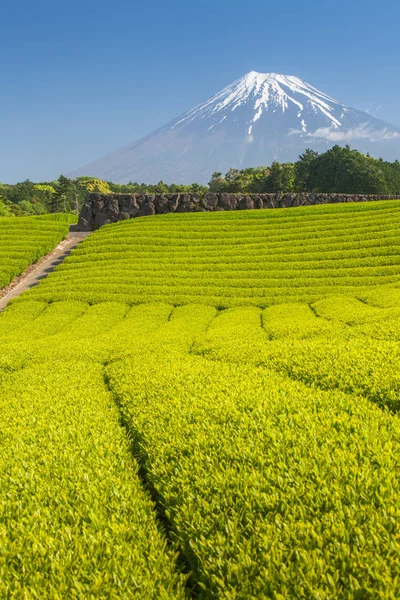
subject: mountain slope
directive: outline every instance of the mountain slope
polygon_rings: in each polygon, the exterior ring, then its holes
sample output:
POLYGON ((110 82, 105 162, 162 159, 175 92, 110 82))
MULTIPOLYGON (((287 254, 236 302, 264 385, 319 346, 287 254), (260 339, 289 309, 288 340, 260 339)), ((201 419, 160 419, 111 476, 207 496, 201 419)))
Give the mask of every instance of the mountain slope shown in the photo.
POLYGON ((350 144, 361 151, 390 160, 400 156, 400 129, 388 124, 365 113, 340 103, 297 77, 269 73, 261 74, 253 71, 231 84, 203 103, 143 138, 74 172, 72 176, 89 175, 116 182, 139 181, 154 183, 162 179, 166 182, 189 183, 196 181, 206 182, 214 171, 226 172, 229 167, 241 168, 270 163, 274 160, 296 160, 307 146, 322 152, 334 144, 350 144))

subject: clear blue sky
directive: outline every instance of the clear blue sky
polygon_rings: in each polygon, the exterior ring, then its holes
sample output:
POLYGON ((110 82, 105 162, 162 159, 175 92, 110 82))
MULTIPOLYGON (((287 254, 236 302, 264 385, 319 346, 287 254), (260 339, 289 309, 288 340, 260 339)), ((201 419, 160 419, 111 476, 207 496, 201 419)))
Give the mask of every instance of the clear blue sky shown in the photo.
POLYGON ((37 181, 56 178, 142 136, 207 98, 227 84, 251 70, 297 75, 343 102, 360 109, 371 107, 379 118, 400 126, 400 4, 398 0, 337 0, 330 2, 311 0, 185 0, 112 0, 2 0, 0 15, 1 82, 0 87, 0 182, 13 182, 27 178, 37 181))

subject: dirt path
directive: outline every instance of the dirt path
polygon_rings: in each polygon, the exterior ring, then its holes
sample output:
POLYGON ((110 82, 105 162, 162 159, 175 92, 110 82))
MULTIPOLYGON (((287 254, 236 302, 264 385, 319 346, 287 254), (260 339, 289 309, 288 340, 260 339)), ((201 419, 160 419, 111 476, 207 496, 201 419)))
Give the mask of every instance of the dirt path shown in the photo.
POLYGON ((82 232, 74 231, 73 226, 66 239, 61 242, 54 250, 40 261, 29 268, 24 274, 19 277, 9 286, 7 291, 0 299, 0 312, 6 307, 9 301, 35 286, 43 279, 47 277, 71 252, 78 244, 93 232, 82 232))

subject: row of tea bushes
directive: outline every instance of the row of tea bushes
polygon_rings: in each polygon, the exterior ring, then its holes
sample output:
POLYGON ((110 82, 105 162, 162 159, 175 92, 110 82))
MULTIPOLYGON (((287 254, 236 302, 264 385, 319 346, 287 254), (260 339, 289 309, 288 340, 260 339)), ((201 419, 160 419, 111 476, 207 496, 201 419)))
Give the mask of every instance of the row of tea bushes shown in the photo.
POLYGON ((53 249, 67 236, 70 224, 76 220, 75 215, 59 214, 53 214, 35 217, 0 218, 0 289, 8 285, 14 278, 22 273, 33 263, 39 260, 53 249))
POLYGON ((381 285, 395 285, 400 283, 400 201, 358 204, 289 209, 281 212, 264 210, 223 213, 174 214, 140 218, 103 227, 79 246, 54 274, 35 289, 30 297, 46 301, 74 300, 95 303, 113 300, 130 304, 149 302, 166 302, 173 305, 201 303, 219 307, 242 306, 246 305, 263 307, 288 302, 312 302, 331 296, 345 295, 354 297, 366 294, 371 287, 381 285))

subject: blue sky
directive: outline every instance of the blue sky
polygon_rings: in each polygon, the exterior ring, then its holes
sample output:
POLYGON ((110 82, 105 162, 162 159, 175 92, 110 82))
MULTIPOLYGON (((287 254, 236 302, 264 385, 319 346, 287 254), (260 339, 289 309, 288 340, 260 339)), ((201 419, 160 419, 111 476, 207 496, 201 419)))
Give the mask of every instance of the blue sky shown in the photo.
POLYGON ((283 2, 264 0, 169 0, 126 1, 82 0, 2 0, 0 12, 0 44, 1 68, 0 91, 0 182, 12 182, 29 178, 36 181, 56 178, 142 136, 207 98, 226 85, 251 70, 297 75, 344 103, 360 109, 371 108, 379 118, 400 126, 400 41, 399 37, 400 5, 399 0, 363 1, 353 0, 328 2, 309 0, 287 0, 283 2))

